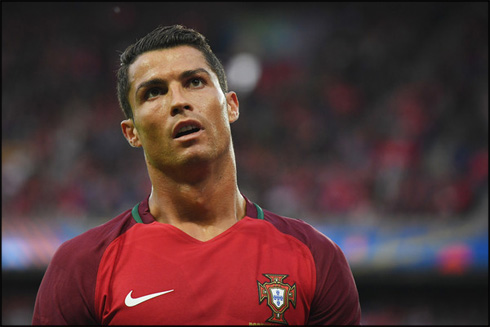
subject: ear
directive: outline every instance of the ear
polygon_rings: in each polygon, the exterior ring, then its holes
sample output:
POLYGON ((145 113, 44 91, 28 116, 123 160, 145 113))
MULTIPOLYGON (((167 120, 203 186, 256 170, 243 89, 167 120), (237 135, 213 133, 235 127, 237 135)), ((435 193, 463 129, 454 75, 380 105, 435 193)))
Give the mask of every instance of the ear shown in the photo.
POLYGON ((232 91, 226 93, 227 104, 228 114, 230 124, 238 120, 239 116, 239 102, 236 93, 232 91))
POLYGON ((121 122, 121 128, 124 136, 132 147, 141 147, 141 141, 140 143, 138 132, 136 128, 132 119, 126 119, 121 122))

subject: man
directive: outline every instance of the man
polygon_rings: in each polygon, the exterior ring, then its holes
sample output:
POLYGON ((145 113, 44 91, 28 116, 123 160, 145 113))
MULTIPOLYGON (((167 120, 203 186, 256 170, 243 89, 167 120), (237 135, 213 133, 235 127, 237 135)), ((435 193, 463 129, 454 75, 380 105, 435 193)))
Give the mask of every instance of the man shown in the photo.
POLYGON ((239 102, 236 94, 228 91, 224 71, 202 34, 178 25, 158 28, 128 48, 121 57, 121 65, 118 75, 118 97, 126 118, 121 124, 122 132, 132 147, 142 147, 152 188, 148 197, 119 216, 64 243, 55 254, 41 283, 34 310, 33 324, 130 324, 134 325, 185 324, 360 324, 360 310, 358 294, 348 263, 339 247, 308 224, 296 219, 286 218, 262 209, 239 192, 230 125, 239 118, 239 102))

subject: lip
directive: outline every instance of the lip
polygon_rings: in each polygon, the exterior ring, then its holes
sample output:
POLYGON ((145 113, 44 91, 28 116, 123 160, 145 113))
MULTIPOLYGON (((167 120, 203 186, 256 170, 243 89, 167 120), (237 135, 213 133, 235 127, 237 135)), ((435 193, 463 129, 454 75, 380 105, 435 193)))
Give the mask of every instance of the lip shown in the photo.
POLYGON ((184 120, 186 121, 181 121, 176 124, 173 129, 172 136, 173 139, 176 139, 176 137, 180 129, 187 126, 194 126, 200 129, 198 132, 196 132, 182 136, 177 139, 178 140, 191 137, 198 134, 204 130, 202 124, 195 120, 184 120))

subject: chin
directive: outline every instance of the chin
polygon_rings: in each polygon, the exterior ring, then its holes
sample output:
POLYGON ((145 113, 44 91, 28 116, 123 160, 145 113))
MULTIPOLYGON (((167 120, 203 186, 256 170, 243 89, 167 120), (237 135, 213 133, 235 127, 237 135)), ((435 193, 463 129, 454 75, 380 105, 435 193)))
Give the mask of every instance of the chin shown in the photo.
POLYGON ((202 163, 203 164, 214 161, 219 158, 218 157, 216 149, 209 148, 196 146, 191 148, 186 149, 179 154, 177 158, 177 162, 184 165, 189 164, 198 164, 202 163))
POLYGON ((198 169, 203 168, 219 161, 227 160, 226 157, 230 155, 233 157, 233 151, 230 151, 229 147, 221 146, 219 149, 215 146, 207 146, 195 144, 192 147, 184 148, 172 153, 167 153, 153 161, 150 165, 162 171, 172 171, 176 172, 183 169, 190 173, 194 169, 198 169))

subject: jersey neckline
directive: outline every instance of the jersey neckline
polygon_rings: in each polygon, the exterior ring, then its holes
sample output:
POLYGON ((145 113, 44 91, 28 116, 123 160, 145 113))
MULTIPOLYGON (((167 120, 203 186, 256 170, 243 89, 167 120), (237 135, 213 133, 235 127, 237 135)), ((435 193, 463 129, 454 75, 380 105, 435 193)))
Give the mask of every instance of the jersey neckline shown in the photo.
MULTIPOLYGON (((138 202, 132 209, 132 216, 136 223, 143 223, 143 221, 139 213, 139 206, 141 202, 138 202)), ((257 210, 257 219, 264 220, 264 213, 261 207, 255 203, 253 203, 257 210)), ((247 216, 246 214, 245 218, 247 216)))

